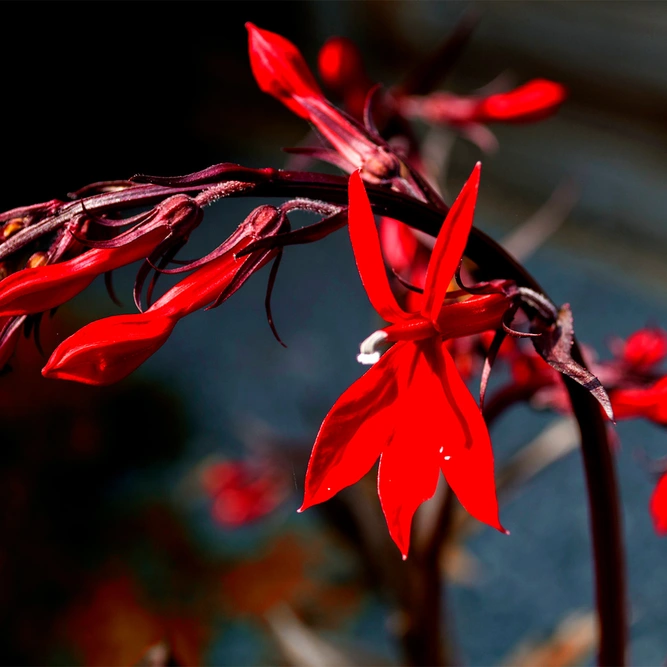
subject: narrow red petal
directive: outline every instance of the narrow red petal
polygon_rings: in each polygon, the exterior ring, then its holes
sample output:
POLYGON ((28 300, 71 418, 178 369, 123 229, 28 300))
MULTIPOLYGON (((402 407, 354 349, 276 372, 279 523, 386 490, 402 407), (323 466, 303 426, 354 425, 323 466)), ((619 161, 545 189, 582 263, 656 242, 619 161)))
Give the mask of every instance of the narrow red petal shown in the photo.
POLYGON ((356 482, 368 472, 392 436, 394 416, 394 404, 397 394, 395 379, 398 367, 402 360, 406 344, 398 343, 385 353, 377 363, 342 394, 325 418, 318 433, 308 466, 305 482, 305 495, 301 511, 313 505, 327 500, 344 488, 356 482))
POLYGON ((555 82, 543 79, 535 79, 509 92, 493 95, 481 101, 476 111, 476 119, 480 122, 498 121, 513 122, 526 122, 539 120, 554 113, 566 98, 567 92, 563 86, 555 82))
POLYGON ((292 42, 275 33, 261 29, 249 22, 245 24, 249 34, 249 52, 252 71, 261 90, 275 97, 296 114, 308 120, 309 115, 297 98, 324 97, 311 72, 301 54, 292 42))
POLYGON ((91 385, 107 385, 119 381, 135 370, 165 343, 178 320, 149 313, 138 313, 110 317, 95 321, 87 325, 62 342, 52 354, 42 372, 43 377, 69 380, 91 385))
POLYGON ((393 323, 407 319, 407 315, 399 306, 390 288, 382 255, 378 233, 370 203, 361 177, 358 172, 353 172, 349 180, 349 195, 348 226, 356 263, 364 286, 372 305, 381 317, 393 323))
POLYGON ((436 320, 450 284, 462 257, 470 231, 472 227, 480 177, 481 163, 477 163, 471 175, 448 213, 439 233, 432 253, 427 272, 422 310, 422 314, 432 321, 436 320))
POLYGON ((661 477, 656 486, 651 497, 649 507, 653 522, 655 531, 659 534, 663 535, 667 534, 667 473, 661 477))
POLYGON ((442 452, 438 449, 441 468, 450 486, 465 509, 477 519, 501 531, 505 532, 500 522, 494 475, 494 459, 488 430, 478 405, 465 384, 445 343, 434 341, 433 346, 427 348, 428 359, 435 376, 439 381, 440 406, 438 414, 443 432, 442 452))

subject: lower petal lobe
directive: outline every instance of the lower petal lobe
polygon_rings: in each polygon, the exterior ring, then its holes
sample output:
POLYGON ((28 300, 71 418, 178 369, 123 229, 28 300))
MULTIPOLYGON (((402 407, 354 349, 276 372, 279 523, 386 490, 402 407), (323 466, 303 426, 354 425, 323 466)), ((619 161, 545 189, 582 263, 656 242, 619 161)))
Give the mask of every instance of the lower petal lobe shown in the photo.
POLYGON ((445 439, 439 462, 448 483, 465 509, 477 519, 499 530, 504 530, 499 521, 494 472, 494 459, 488 430, 478 405, 462 379, 449 352, 443 343, 436 341, 427 347, 425 353, 429 363, 439 381, 432 389, 438 396, 439 409, 433 411, 439 418, 441 431, 445 439))

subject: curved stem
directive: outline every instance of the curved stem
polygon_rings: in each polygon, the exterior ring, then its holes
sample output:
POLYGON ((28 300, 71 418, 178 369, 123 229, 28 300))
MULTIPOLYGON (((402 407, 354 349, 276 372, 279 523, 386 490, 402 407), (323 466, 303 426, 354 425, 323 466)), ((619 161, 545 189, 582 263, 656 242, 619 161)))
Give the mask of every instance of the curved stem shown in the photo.
MULTIPOLYGON (((568 378, 563 377, 581 435, 581 447, 587 484, 595 573, 596 597, 600 636, 598 664, 602 666, 621 666, 626 664, 627 627, 625 563, 618 489, 615 469, 605 422, 600 407, 588 391, 568 378)), ((491 239, 478 230, 470 239, 466 253, 471 259, 494 274, 513 279, 519 284, 544 293, 532 276, 491 239)), ((571 354, 577 363, 585 366, 578 343, 574 341, 571 354)))

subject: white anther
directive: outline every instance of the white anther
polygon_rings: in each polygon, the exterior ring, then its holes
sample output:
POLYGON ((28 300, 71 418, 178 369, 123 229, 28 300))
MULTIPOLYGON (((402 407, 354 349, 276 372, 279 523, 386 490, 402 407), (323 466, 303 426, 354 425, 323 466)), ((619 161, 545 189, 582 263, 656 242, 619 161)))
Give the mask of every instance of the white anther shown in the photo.
POLYGON ((360 345, 360 352, 357 356, 357 361, 362 364, 367 365, 375 364, 380 358, 380 353, 376 348, 376 346, 382 343, 387 339, 388 335, 385 331, 378 330, 366 338, 360 345))

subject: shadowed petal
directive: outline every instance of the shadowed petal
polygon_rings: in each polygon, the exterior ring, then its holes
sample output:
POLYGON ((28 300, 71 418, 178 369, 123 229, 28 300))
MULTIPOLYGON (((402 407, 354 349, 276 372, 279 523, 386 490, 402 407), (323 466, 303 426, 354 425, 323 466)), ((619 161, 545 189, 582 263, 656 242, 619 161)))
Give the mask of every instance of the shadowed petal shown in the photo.
POLYGON ((472 225, 480 178, 481 165, 478 161, 473 171, 447 215, 436 240, 428 267, 424 292, 424 297, 421 313, 432 321, 436 320, 441 308, 451 281, 461 260, 472 225))
POLYGON ((407 319, 407 315, 399 306, 391 290, 387 276, 380 245, 379 237, 370 203, 361 177, 358 172, 353 172, 349 180, 349 193, 348 226, 356 263, 364 286, 372 305, 381 317, 393 323, 407 319))
POLYGON ((398 365, 402 363, 408 343, 398 343, 385 353, 376 364, 344 392, 324 419, 319 431, 306 472, 304 502, 299 511, 329 499, 342 489, 356 482, 368 472, 392 436, 394 421, 394 404, 397 396, 396 377, 398 365))
POLYGON ((435 493, 440 471, 440 459, 439 450, 445 442, 448 425, 442 414, 442 392, 439 379, 435 376, 424 350, 439 344, 430 339, 418 343, 406 342, 397 378, 399 396, 396 404, 394 437, 383 451, 380 462, 378 478, 378 491, 390 534, 403 556, 407 557, 410 541, 410 530, 413 516, 418 507, 435 493))
POLYGON ((426 347, 425 352, 439 386, 429 386, 428 392, 439 396, 439 408, 432 413, 437 415, 442 427, 443 451, 438 451, 442 470, 450 486, 465 509, 477 519, 503 532, 499 519, 494 472, 494 460, 488 429, 477 404, 460 375, 451 356, 444 343, 435 341, 426 347))

